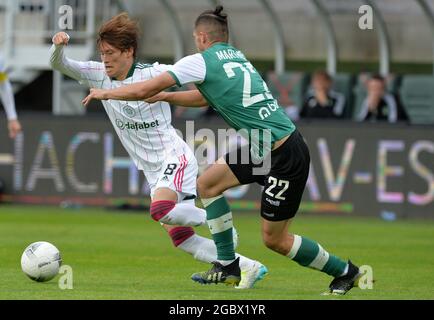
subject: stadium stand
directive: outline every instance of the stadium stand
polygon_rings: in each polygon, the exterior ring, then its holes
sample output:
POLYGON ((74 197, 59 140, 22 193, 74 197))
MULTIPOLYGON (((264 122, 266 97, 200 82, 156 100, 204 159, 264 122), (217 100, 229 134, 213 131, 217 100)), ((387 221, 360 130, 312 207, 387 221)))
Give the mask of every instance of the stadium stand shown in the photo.
POLYGON ((400 90, 400 96, 409 116, 411 124, 434 124, 434 77, 429 75, 407 75, 403 77, 401 89, 400 90))
MULTIPOLYGON (((60 0, 26 0, 14 1, 0 0, 0 19, 2 26, 0 33, 0 51, 6 58, 8 72, 17 96, 18 108, 22 110, 30 109, 22 100, 30 101, 28 92, 35 87, 34 92, 42 91, 38 88, 51 81, 56 93, 50 98, 47 93, 41 101, 47 110, 53 110, 53 114, 82 114, 82 107, 77 103, 86 91, 75 83, 61 77, 54 77, 54 81, 48 78, 46 72, 50 72, 46 56, 51 37, 58 28, 58 19, 61 15, 56 8, 65 3, 60 0)), ((98 0, 92 1, 77 0, 64 2, 74 8, 74 28, 69 31, 73 40, 68 48, 69 54, 77 60, 99 59, 94 44, 94 33, 100 22, 120 11, 127 10, 144 19, 146 13, 139 10, 143 8, 143 2, 138 0, 121 1, 117 0, 98 0)), ((411 123, 434 123, 433 107, 431 91, 433 80, 431 75, 421 76, 406 75, 401 87, 402 77, 392 74, 388 80, 388 91, 398 96, 410 115, 411 123)), ((270 89, 290 116, 301 108, 310 80, 309 72, 289 70, 279 75, 264 68, 262 72, 270 89)), ((354 74, 338 73, 334 78, 334 90, 342 93, 346 96, 345 119, 353 119, 360 109, 361 104, 366 96, 365 80, 369 78, 369 73, 354 74)), ((172 42, 150 36, 144 27, 144 42, 152 39, 158 46, 141 46, 140 53, 143 60, 148 61, 149 55, 154 59, 155 55, 167 58, 172 63, 170 56, 172 42), (159 51, 146 51, 157 47, 159 51)), ((294 13, 314 15, 315 10, 300 0, 288 2, 271 1, 284 18, 294 13)), ((411 14, 415 22, 419 22, 420 8, 403 0, 399 1, 399 5, 389 0, 390 4, 380 6, 383 13, 411 14)), ((344 0, 326 2, 328 9, 332 15, 344 12, 348 14, 355 12, 356 6, 344 0)), ((200 1, 194 0, 186 0, 173 7, 179 10, 187 26, 194 17, 194 13, 190 12, 200 1)), ((148 6, 156 17, 152 23, 167 26, 166 19, 161 19, 168 12, 156 2, 148 6)), ((236 6, 232 9, 235 15, 245 15, 244 9, 252 5, 247 1, 235 1, 236 6)), ((179 113, 182 118, 199 118, 204 114, 204 110, 197 109, 179 113)), ((248 38, 250 28, 234 31, 243 50, 249 48, 249 41, 242 42, 237 33, 243 34, 248 38)), ((184 49, 189 52, 193 49, 191 40, 186 36, 184 49)), ((282 28, 290 30, 290 19, 281 21, 282 28)), ((171 30, 162 28, 161 34, 167 34, 171 30)), ((246 53, 255 55, 257 51, 249 49, 246 53)), ((31 110, 44 110, 33 105, 31 110)), ((314 50, 323 50, 312 48, 312 54, 319 54, 314 50)), ((396 40, 391 33, 391 41, 396 40)), ((295 60, 300 58, 294 53, 295 60)), ((302 41, 296 37, 293 41, 302 41)), ((259 54, 257 59, 264 59, 259 54)), ((308 19, 302 23, 309 24, 308 19)), ((252 10, 260 10, 259 6, 252 10)), ((418 71, 408 70, 413 73, 418 71)))
POLYGON ((277 99, 280 105, 285 109, 294 108, 298 111, 301 107, 303 103, 305 93, 309 84, 310 77, 307 73, 297 72, 287 72, 283 74, 279 75, 274 72, 269 72, 266 77, 266 80, 269 88, 272 93, 277 99))
POLYGON ((350 119, 352 114, 353 104, 353 88, 355 80, 354 75, 347 73, 339 73, 334 76, 333 79, 334 82, 333 89, 338 92, 344 94, 345 98, 345 104, 343 118, 346 119, 350 119))

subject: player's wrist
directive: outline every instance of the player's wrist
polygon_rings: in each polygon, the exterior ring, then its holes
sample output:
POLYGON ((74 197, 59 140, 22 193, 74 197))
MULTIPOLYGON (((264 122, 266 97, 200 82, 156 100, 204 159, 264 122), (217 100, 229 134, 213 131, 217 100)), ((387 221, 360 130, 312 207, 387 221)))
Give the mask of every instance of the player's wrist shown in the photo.
POLYGON ((101 92, 101 95, 102 99, 100 100, 106 100, 113 99, 116 97, 111 97, 110 94, 110 90, 103 89, 101 92))
POLYGON ((172 102, 171 99, 173 97, 173 93, 171 92, 163 92, 165 91, 161 92, 161 101, 168 102, 168 103, 172 102))

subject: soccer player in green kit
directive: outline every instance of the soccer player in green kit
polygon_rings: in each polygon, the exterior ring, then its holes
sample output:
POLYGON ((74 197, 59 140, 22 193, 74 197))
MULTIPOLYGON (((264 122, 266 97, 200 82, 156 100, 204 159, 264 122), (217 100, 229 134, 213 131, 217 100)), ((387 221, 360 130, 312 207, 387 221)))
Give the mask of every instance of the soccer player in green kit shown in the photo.
POLYGON ((235 286, 241 279, 239 261, 235 257, 232 235, 232 212, 222 192, 234 187, 256 182, 264 187, 261 210, 262 222, 262 235, 264 243, 268 248, 304 266, 324 272, 334 278, 329 287, 329 294, 345 294, 354 286, 360 276, 359 268, 349 261, 347 262, 327 252, 315 241, 288 232, 290 225, 298 210, 308 177, 310 164, 309 150, 298 130, 278 105, 258 72, 246 58, 242 52, 228 44, 228 26, 227 15, 222 13, 223 7, 219 6, 214 10, 205 11, 196 20, 194 34, 196 45, 200 53, 183 58, 165 73, 153 79, 111 90, 92 89, 90 93, 83 101, 86 106, 92 99, 107 100, 147 100, 147 102, 164 101, 185 107, 200 107, 210 105, 221 115, 230 126, 248 134, 249 146, 240 148, 220 159, 200 176, 197 183, 200 196, 207 213, 207 221, 218 251, 218 259, 208 271, 194 274, 191 279, 200 283, 223 283, 235 286), (160 92, 175 85, 181 86, 188 83, 194 83, 198 90, 174 93, 160 92), (247 152, 249 161, 240 161, 247 152))

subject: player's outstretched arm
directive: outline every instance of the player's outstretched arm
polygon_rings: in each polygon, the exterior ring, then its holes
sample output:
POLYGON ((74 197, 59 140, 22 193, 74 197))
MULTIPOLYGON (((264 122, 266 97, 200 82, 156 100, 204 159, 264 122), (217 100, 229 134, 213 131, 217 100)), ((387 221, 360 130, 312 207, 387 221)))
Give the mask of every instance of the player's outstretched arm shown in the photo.
POLYGON ((60 32, 55 34, 52 39, 53 45, 50 50, 50 65, 52 69, 60 72, 76 80, 80 80, 80 76, 78 68, 75 68, 65 56, 64 51, 64 46, 68 45, 70 38, 68 34, 64 32, 60 32))
POLYGON ((133 101, 137 101, 144 100, 153 96, 166 89, 176 85, 176 82, 170 74, 166 72, 157 77, 147 81, 135 83, 130 85, 125 86, 109 90, 99 89, 91 89, 89 94, 82 102, 86 107, 92 99, 100 100, 112 100, 133 101))
POLYGON ((12 86, 5 73, 0 72, 0 100, 2 103, 5 109, 8 120, 16 120, 17 116, 15 107, 15 103, 13 91, 12 86))
POLYGON ((14 139, 22 130, 20 122, 18 121, 15 107, 15 103, 12 86, 5 72, 0 71, 0 99, 5 109, 8 121, 9 138, 14 139))
POLYGON ((209 105, 208 103, 199 90, 189 90, 191 91, 173 92, 162 92, 150 98, 145 100, 148 103, 154 103, 160 101, 164 101, 177 106, 186 107, 204 107, 209 105))
POLYGON ((90 87, 94 87, 100 84, 99 80, 103 78, 105 74, 105 69, 102 63, 90 61, 84 61, 86 62, 72 60, 66 57, 64 51, 64 47, 68 45, 70 38, 68 34, 64 32, 56 33, 52 39, 53 45, 50 50, 50 64, 52 69, 60 72, 81 83, 90 87))

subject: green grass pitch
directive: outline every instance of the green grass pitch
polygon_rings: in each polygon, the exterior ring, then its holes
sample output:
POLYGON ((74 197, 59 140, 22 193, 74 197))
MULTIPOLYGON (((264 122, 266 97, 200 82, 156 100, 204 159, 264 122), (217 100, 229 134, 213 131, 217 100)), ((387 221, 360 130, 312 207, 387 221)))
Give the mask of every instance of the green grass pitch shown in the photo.
MULTIPOLYGON (((373 218, 339 217, 320 217, 299 213, 291 228, 295 233, 315 239, 327 250, 345 259, 350 257, 357 265, 372 265, 375 281, 373 290, 354 289, 344 297, 322 296, 331 279, 327 275, 299 266, 295 263, 270 251, 263 246, 260 235, 260 219, 257 213, 234 213, 234 221, 240 235, 239 252, 263 262, 269 268, 270 274, 252 290, 240 290, 218 285, 201 286, 191 281, 190 276, 193 272, 206 270, 208 265, 196 261, 190 256, 174 248, 164 230, 146 214, 128 214, 100 209, 85 209, 70 211, 52 207, 14 206, 0 206, 0 213, 0 299, 74 299, 217 300, 260 299, 269 300, 318 299, 434 299, 434 221, 403 221, 387 222, 373 218), (34 283, 21 272, 20 257, 25 247, 30 243, 41 240, 52 242, 60 249, 64 263, 73 267, 73 290, 59 290, 58 277, 47 283, 34 283)), ((204 227, 197 231, 204 236, 208 232, 204 227)))

